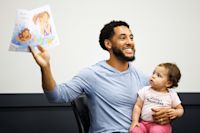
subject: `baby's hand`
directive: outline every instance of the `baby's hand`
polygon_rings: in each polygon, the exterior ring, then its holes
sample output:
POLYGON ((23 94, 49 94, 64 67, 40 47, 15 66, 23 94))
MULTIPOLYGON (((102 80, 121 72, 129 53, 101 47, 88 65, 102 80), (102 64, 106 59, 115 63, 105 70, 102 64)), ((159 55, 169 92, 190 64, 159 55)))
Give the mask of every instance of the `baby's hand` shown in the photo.
POLYGON ((133 122, 130 127, 129 130, 130 133, 136 126, 139 127, 141 125, 137 122, 133 122))

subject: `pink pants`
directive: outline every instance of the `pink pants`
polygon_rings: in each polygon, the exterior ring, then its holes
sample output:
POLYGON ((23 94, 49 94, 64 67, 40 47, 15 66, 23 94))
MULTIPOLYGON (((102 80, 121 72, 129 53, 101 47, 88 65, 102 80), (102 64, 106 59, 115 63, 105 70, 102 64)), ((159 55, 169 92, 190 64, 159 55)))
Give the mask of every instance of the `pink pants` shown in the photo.
POLYGON ((141 120, 140 125, 139 127, 136 126, 133 130, 132 128, 131 133, 170 133, 172 132, 172 128, 170 124, 162 125, 151 122, 143 121, 142 122, 141 120))

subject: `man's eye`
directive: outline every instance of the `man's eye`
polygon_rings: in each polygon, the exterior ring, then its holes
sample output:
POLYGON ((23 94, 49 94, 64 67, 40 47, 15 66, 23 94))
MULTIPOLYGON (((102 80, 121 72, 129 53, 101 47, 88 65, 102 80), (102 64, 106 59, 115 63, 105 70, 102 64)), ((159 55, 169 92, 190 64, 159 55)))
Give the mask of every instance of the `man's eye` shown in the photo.
POLYGON ((123 36, 121 36, 120 39, 123 40, 126 38, 123 36))
POLYGON ((133 40, 135 38, 132 36, 130 36, 130 39, 133 40))

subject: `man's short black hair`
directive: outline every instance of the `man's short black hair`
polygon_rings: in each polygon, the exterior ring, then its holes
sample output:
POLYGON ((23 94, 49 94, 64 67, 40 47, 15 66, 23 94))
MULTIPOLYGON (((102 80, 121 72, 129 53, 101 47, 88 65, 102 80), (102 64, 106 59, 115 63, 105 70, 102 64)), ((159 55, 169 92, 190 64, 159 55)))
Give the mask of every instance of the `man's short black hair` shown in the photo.
POLYGON ((105 24, 100 33, 99 40, 100 45, 104 50, 108 50, 107 49, 104 44, 104 40, 106 39, 110 39, 114 34, 114 28, 118 26, 125 26, 129 28, 129 26, 126 22, 122 21, 116 21, 114 20, 112 21, 107 24, 105 24))

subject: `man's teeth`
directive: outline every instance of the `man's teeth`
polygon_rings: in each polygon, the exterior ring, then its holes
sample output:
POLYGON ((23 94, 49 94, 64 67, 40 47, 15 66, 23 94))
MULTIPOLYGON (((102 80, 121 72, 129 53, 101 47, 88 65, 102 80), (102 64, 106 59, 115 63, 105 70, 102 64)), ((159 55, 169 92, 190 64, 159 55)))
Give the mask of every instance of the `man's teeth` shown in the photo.
POLYGON ((133 51, 130 47, 129 49, 125 49, 126 52, 132 52, 133 51))

